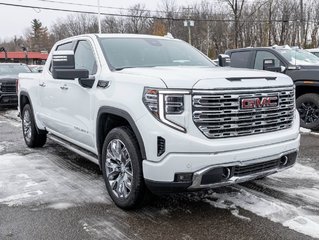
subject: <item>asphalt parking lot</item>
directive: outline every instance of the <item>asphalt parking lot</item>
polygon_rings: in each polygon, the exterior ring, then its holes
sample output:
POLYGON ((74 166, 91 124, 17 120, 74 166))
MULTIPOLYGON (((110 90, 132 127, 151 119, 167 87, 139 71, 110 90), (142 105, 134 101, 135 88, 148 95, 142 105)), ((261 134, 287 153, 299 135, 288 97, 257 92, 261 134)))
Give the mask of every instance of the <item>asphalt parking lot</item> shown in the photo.
POLYGON ((114 205, 107 194, 99 168, 92 163, 50 141, 41 149, 28 149, 23 141, 20 121, 15 110, 0 110, 0 239, 107 239, 252 239, 310 239, 319 238, 319 135, 312 132, 302 132, 301 147, 297 163, 293 168, 265 179, 234 186, 199 192, 157 197, 146 207, 133 211, 123 211, 114 205))

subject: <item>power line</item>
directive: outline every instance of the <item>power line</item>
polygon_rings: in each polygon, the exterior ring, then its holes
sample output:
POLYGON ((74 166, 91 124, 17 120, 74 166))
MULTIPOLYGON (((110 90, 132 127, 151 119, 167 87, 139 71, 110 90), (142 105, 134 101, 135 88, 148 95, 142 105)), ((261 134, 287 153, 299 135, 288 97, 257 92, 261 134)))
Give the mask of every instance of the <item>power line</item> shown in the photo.
MULTIPOLYGON (((91 7, 97 8, 98 7, 97 5, 87 4, 78 3, 68 2, 61 1, 49 0, 38 0, 36 1, 45 2, 54 3, 70 5, 76 6, 91 7)), ((109 9, 118 10, 122 10, 129 11, 134 10, 136 9, 129 8, 117 7, 105 6, 101 5, 100 8, 109 9)), ((153 10, 143 9, 139 9, 137 10, 147 11, 145 12, 164 13, 169 13, 171 12, 160 10, 153 10)), ((181 13, 183 12, 177 11, 174 13, 181 13)))
MULTIPOLYGON (((161 20, 183 21, 188 20, 193 20, 199 22, 235 22, 235 20, 233 19, 188 19, 187 17, 183 18, 166 17, 146 16, 128 14, 124 14, 112 13, 101 12, 101 15, 108 16, 117 17, 138 18, 148 19, 161 20)), ((57 8, 49 7, 42 7, 31 5, 26 5, 7 3, 0 2, 0 5, 16 7, 35 9, 47 10, 52 11, 57 11, 75 13, 92 14, 96 15, 98 13, 93 11, 73 10, 57 8)), ((256 23, 254 22, 263 23, 269 23, 269 20, 236 20, 239 22, 249 22, 256 23)), ((282 20, 272 19, 271 22, 282 22, 282 20)), ((299 21, 299 19, 297 20, 288 20, 284 22, 290 22, 299 21)), ((308 21, 311 22, 316 22, 314 21, 308 21)))
MULTIPOLYGON (((77 3, 60 1, 56 0, 38 0, 36 1, 45 2, 54 3, 70 5, 77 6, 92 7, 96 8, 98 7, 97 5, 89 4, 77 3)), ((129 11, 134 10, 136 10, 131 8, 117 7, 105 6, 101 5, 100 7, 105 9, 122 10, 129 11)), ((170 11, 158 10, 138 9, 140 10, 149 12, 160 13, 171 13, 170 11)), ((223 3, 221 0, 210 0, 210 2, 223 3)), ((182 11, 174 11, 174 13, 185 13, 182 11)))

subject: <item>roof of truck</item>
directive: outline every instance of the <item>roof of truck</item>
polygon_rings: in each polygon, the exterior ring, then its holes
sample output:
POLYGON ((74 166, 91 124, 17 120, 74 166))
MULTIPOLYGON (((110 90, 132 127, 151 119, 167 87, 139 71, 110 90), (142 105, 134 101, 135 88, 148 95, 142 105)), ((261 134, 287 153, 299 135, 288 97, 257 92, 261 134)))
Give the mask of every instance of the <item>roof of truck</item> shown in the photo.
POLYGON ((280 46, 278 45, 272 45, 274 46, 262 47, 250 47, 234 49, 229 49, 225 52, 243 51, 252 50, 260 49, 258 50, 269 49, 274 49, 272 50, 281 49, 295 49, 300 47, 294 47, 296 46, 291 47, 287 45, 280 46))
POLYGON ((174 39, 172 35, 168 33, 167 35, 163 36, 152 35, 142 34, 130 34, 124 33, 126 34, 118 33, 109 33, 105 34, 86 34, 74 36, 61 40, 63 41, 67 40, 71 40, 76 39, 80 37, 87 37, 110 38, 120 38, 118 37, 125 38, 144 38, 161 39, 176 40, 180 40, 178 39, 174 39))

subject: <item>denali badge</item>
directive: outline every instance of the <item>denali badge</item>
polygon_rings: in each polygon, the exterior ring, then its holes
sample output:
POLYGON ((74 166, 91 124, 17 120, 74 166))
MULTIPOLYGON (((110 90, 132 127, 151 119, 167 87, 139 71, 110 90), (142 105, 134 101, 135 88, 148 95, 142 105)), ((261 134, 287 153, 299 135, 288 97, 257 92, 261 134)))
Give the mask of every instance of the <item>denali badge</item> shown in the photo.
POLYGON ((260 97, 248 98, 244 98, 240 99, 240 105, 241 109, 256 109, 274 107, 278 106, 278 96, 268 96, 266 97, 260 97))

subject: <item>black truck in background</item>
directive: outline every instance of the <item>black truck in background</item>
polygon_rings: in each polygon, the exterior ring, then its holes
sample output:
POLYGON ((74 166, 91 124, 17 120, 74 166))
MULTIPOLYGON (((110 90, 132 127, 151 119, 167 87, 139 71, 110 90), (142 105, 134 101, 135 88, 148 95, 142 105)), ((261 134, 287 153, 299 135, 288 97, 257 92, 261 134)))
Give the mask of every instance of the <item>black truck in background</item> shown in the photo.
POLYGON ((226 56, 223 54, 219 61, 220 65, 226 64, 238 68, 246 68, 272 71, 279 72, 286 74, 292 78, 295 84, 296 90, 296 105, 300 114, 301 126, 307 128, 314 130, 319 130, 319 58, 304 50, 297 48, 291 48, 288 46, 274 46, 272 47, 253 47, 238 49, 228 50, 224 53, 230 57, 230 62, 222 58, 226 56))
POLYGON ((16 82, 18 78, 18 74, 21 73, 26 73, 31 72, 31 71, 27 65, 20 63, 0 63, 0 108, 3 107, 12 107, 17 106, 18 102, 18 99, 16 91, 16 82))

